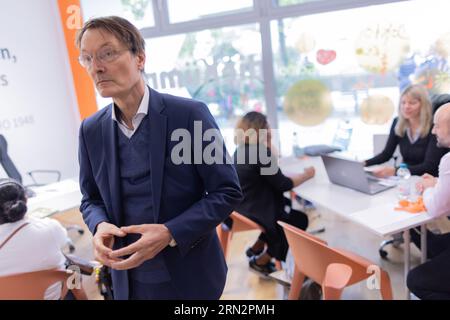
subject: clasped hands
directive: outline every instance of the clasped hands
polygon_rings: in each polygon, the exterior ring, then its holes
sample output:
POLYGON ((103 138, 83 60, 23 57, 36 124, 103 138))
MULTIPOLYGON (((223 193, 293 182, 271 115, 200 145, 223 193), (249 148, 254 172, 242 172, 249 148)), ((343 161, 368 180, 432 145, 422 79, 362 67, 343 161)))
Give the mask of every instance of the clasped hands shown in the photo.
POLYGON ((128 226, 120 228, 112 224, 106 222, 102 222, 97 226, 97 230, 93 238, 94 254, 97 261, 113 269, 120 270, 126 270, 138 267, 145 261, 153 258, 166 247, 171 242, 172 237, 167 227, 162 224, 147 224, 128 226), (116 250, 112 250, 115 237, 124 237, 128 234, 140 234, 141 236, 139 240, 125 247, 116 250), (127 258, 122 258, 125 256, 130 256, 127 258))
POLYGON ((416 190, 421 194, 428 188, 434 187, 436 185, 438 178, 435 177, 429 174, 425 174, 421 176, 421 180, 420 181, 416 183, 416 190))

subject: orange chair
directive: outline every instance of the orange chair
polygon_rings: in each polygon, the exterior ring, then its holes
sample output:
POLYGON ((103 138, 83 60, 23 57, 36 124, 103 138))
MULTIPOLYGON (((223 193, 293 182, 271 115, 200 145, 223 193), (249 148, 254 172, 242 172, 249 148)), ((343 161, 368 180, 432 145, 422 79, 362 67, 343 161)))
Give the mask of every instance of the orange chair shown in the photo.
MULTIPOLYGON (((55 269, 51 270, 47 270, 0 277, 0 300, 43 300, 48 287, 58 282, 62 282, 62 287, 61 300, 65 297, 67 290, 66 282, 73 273, 69 270, 58 270, 55 269)), ((72 291, 77 300, 84 299, 88 299, 83 289, 73 289, 72 291)))
POLYGON ((299 299, 302 286, 306 276, 318 283, 322 286, 323 298, 329 300, 340 299, 344 288, 359 282, 370 277, 375 273, 378 273, 378 279, 380 286, 382 298, 386 300, 392 300, 393 296, 390 280, 388 273, 370 261, 360 256, 342 249, 338 249, 329 247, 326 242, 284 222, 277 221, 283 228, 287 238, 295 263, 295 269, 289 293, 288 299, 293 300, 299 299))
MULTIPOLYGON (((228 247, 233 235, 238 232, 248 231, 255 230, 260 230, 261 232, 265 232, 264 228, 255 222, 239 213, 235 211, 229 216, 233 222, 231 230, 225 230, 224 225, 222 224, 218 225, 216 230, 217 230, 218 235, 224 254, 225 258, 227 258, 228 251, 228 247)), ((281 269, 281 265, 280 261, 276 260, 275 264, 277 269, 279 270, 281 269)))

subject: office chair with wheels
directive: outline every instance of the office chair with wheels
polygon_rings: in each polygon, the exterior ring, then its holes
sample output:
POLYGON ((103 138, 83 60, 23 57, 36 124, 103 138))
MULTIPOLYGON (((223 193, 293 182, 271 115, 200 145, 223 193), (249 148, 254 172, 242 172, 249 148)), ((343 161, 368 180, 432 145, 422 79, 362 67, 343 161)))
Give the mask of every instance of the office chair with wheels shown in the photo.
POLYGON ((69 254, 63 254, 66 258, 66 268, 71 269, 69 268, 75 265, 82 275, 91 276, 89 275, 95 274, 95 279, 100 293, 105 300, 113 300, 113 289, 112 284, 111 271, 108 267, 103 265, 98 262, 94 261, 88 261, 76 256, 69 254))
MULTIPOLYGON (((22 184, 23 182, 22 176, 8 154, 8 144, 4 136, 0 134, 0 163, 7 175, 11 178, 17 181, 22 184)), ((39 183, 37 180, 37 176, 41 174, 51 174, 55 176, 55 182, 60 181, 61 173, 57 170, 35 170, 27 172, 34 184, 24 186, 25 188, 27 197, 32 197, 36 195, 30 187, 33 187, 45 185, 45 183, 39 183)), ((84 229, 77 225, 68 225, 70 226, 65 226, 68 231, 72 230, 76 231, 80 235, 84 235, 84 229)), ((69 247, 70 252, 73 252, 75 249, 74 243, 70 242, 69 247)))
MULTIPOLYGON (((9 177, 16 180, 21 183, 23 183, 22 175, 20 173, 9 156, 8 153, 8 145, 6 140, 4 136, 0 134, 0 163, 8 176, 9 177)), ((34 183, 25 187, 41 186, 46 183, 39 183, 36 178, 37 174, 50 174, 55 175, 55 182, 60 181, 61 173, 57 170, 34 170, 26 173, 28 174, 34 183)))

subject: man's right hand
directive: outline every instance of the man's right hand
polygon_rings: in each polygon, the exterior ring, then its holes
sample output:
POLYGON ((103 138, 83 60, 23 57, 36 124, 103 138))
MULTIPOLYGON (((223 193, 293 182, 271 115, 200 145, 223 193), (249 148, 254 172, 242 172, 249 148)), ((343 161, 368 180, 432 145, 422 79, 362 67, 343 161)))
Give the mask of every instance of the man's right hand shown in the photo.
POLYGON ((112 224, 106 222, 102 222, 97 225, 97 230, 93 238, 93 242, 95 259, 104 265, 111 267, 111 264, 123 260, 116 258, 110 258, 110 254, 114 243, 114 236, 123 237, 127 234, 118 227, 112 224))

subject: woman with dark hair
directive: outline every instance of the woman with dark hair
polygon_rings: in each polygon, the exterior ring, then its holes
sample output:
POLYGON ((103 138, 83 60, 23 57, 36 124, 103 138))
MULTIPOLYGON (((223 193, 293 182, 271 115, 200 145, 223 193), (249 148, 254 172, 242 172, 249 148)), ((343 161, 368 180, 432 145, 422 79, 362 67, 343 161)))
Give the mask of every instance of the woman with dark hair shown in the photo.
POLYGON ((277 157, 273 155, 270 128, 266 116, 258 112, 248 112, 239 122, 236 129, 235 140, 237 147, 234 157, 234 161, 244 197, 243 201, 234 209, 240 213, 246 216, 263 227, 266 231, 260 234, 258 239, 246 253, 250 259, 249 266, 257 271, 267 274, 276 270, 270 259, 275 258, 281 261, 285 261, 288 248, 287 240, 281 227, 277 224, 277 220, 282 220, 304 230, 308 227, 308 218, 305 213, 294 210, 290 207, 290 200, 284 197, 283 193, 292 189, 314 176, 315 172, 313 167, 306 168, 303 173, 288 177, 284 175, 278 167, 277 157), (267 251, 264 250, 267 245, 267 251))
MULTIPOLYGON (((27 201, 24 187, 19 183, 12 179, 0 179, 0 277, 5 276, 30 272, 53 269, 65 269, 65 258, 61 250, 67 244, 67 232, 56 220, 47 218, 41 219, 26 217, 27 207, 27 201)), ((45 300, 53 300, 61 298, 61 283, 56 283, 48 288, 45 294, 45 300)))

